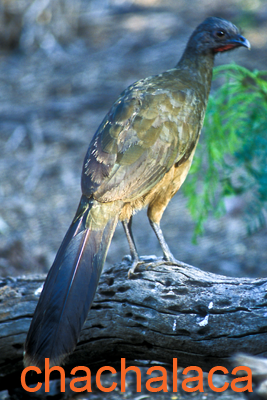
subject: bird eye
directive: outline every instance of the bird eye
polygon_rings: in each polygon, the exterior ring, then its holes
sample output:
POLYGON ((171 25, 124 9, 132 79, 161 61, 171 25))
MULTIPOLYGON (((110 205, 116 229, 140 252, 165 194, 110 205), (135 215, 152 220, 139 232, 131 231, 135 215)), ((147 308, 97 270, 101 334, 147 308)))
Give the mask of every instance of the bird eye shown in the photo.
POLYGON ((216 31, 215 35, 220 38, 224 37, 225 36, 225 32, 221 30, 220 31, 216 31))

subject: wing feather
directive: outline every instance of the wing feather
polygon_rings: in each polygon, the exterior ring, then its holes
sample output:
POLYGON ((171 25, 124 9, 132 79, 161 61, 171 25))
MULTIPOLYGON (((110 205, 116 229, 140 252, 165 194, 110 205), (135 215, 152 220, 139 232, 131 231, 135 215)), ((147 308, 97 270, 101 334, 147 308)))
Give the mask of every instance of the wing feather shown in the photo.
POLYGON ((189 100, 196 97, 192 90, 186 90, 185 85, 177 80, 171 87, 167 78, 174 74, 174 69, 156 77, 152 77, 137 82, 124 91, 109 112, 98 129, 90 145, 85 159, 82 178, 82 189, 84 194, 105 202, 117 200, 129 201, 148 192, 153 186, 159 182, 177 160, 185 160, 188 150, 197 141, 200 129, 198 108, 189 100), (151 85, 151 78, 153 78, 153 85, 151 85))

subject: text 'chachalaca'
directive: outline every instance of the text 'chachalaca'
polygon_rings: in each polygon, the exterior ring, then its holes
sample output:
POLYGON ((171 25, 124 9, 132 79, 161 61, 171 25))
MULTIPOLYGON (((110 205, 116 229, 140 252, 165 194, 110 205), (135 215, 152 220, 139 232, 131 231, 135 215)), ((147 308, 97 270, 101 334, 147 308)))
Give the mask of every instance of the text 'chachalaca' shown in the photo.
POLYGON ((175 260, 164 239, 160 226, 161 217, 170 200, 184 182, 190 168, 202 126, 210 90, 214 57, 217 53, 227 51, 242 46, 249 48, 249 43, 232 23, 222 19, 211 17, 198 26, 190 38, 181 59, 176 67, 158 75, 139 80, 127 88, 113 105, 96 132, 89 146, 85 159, 82 174, 82 196, 77 212, 56 256, 55 260, 49 272, 34 315, 25 345, 25 365, 34 365, 43 369, 45 358, 50 358, 50 365, 59 365, 67 355, 74 350, 81 330, 92 303, 109 246, 118 220, 122 221, 129 244, 134 268, 138 263, 138 255, 134 242, 131 229, 131 217, 136 212, 147 205, 149 221, 161 245, 165 260, 175 260))

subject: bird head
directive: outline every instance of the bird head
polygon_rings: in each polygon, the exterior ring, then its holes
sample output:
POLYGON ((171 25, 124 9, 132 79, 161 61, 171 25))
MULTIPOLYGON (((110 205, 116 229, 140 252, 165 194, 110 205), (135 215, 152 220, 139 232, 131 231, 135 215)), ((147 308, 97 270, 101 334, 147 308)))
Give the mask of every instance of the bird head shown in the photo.
POLYGON ((192 49, 199 54, 209 54, 207 53, 215 54, 227 51, 232 50, 238 47, 243 46, 250 49, 250 44, 248 40, 240 34, 239 30, 235 25, 228 21, 220 18, 214 17, 209 17, 200 24, 193 33, 190 38, 187 47, 192 49))

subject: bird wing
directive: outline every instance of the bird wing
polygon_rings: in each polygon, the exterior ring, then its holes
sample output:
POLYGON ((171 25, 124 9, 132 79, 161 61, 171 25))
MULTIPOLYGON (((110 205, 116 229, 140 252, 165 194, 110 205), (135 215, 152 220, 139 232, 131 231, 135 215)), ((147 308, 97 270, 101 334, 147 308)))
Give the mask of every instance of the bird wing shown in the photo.
POLYGON ((198 138, 204 114, 202 97, 197 95, 192 84, 179 78, 179 73, 174 69, 157 76, 151 77, 138 81, 123 92, 104 119, 93 138, 85 158, 82 179, 82 192, 89 197, 93 195, 99 201, 112 201, 116 200, 131 201, 148 192, 153 186, 159 182, 172 165, 180 160, 186 161, 198 138))

